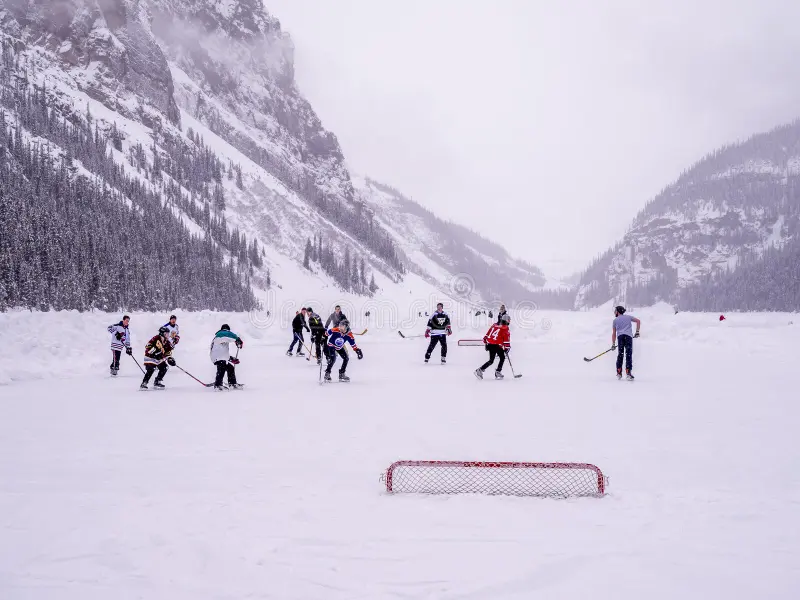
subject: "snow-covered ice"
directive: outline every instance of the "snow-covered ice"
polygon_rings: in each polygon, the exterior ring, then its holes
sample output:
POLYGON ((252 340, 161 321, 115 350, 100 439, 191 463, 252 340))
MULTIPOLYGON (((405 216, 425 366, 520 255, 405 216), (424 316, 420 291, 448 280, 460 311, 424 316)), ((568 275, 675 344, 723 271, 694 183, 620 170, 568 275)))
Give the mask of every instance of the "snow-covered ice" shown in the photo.
MULTIPOLYGON (((617 382, 610 354, 588 365, 581 360, 609 346, 611 313, 605 309, 583 313, 546 313, 550 329, 514 330, 513 362, 522 379, 478 382, 470 372, 486 357, 482 348, 456 347, 454 338, 475 336, 475 331, 453 335, 448 366, 421 364, 425 340, 402 340, 394 332, 354 319, 354 328, 372 327, 360 341, 366 358, 350 361, 351 384, 319 386, 317 366, 283 354, 290 338, 284 330, 255 328, 245 315, 180 315, 182 340, 175 357, 184 368, 208 381, 213 373, 206 351, 216 327, 225 320, 246 339, 238 376, 248 387, 242 392, 213 393, 171 368, 164 392, 137 392, 140 375, 133 361, 123 355, 121 376, 109 378, 106 327, 119 315, 19 312, 0 314, 0 432, 0 597, 4 600, 245 599, 552 599, 797 598, 800 594, 800 452, 797 445, 800 319, 781 314, 730 315, 721 324, 715 315, 677 314, 660 307, 641 311, 643 337, 636 344, 636 383, 617 382), (511 497, 386 495, 379 481, 380 473, 396 459, 585 461, 597 464, 611 479, 606 497, 563 500, 511 497)), ((136 355, 164 315, 132 315, 136 355)))

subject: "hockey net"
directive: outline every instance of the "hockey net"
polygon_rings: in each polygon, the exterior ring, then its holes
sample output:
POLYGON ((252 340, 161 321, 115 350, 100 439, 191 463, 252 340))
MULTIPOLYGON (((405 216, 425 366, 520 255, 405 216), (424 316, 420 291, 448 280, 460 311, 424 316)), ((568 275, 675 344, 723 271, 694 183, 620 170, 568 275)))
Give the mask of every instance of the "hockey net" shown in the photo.
POLYGON ((608 482, 600 469, 594 465, 585 463, 478 462, 446 461, 396 461, 382 475, 388 493, 452 494, 467 493, 498 495, 557 497, 603 496, 608 482))

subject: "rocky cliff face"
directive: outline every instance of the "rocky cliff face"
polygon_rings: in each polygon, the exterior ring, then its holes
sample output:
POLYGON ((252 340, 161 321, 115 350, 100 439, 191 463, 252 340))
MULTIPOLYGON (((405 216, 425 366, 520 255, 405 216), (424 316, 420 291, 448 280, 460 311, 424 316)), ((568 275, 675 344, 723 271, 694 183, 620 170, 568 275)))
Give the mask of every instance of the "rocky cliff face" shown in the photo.
POLYGON ((629 231, 620 242, 589 267, 580 280, 576 303, 578 307, 597 305, 612 299, 633 304, 648 304, 659 300, 676 301, 681 290, 715 273, 733 270, 742 262, 752 263, 770 249, 782 247, 800 235, 800 123, 794 123, 754 137, 742 143, 722 148, 700 161, 649 203, 634 220, 629 231))
MULTIPOLYGON (((14 50, 5 67, 13 72, 19 85, 42 91, 37 96, 71 122, 99 130, 113 141, 112 157, 126 173, 134 174, 148 189, 159 194, 199 234, 233 239, 233 249, 257 240, 265 270, 276 282, 305 263, 304 274, 358 293, 368 293, 363 265, 378 275, 378 286, 399 284, 407 270, 423 271, 411 263, 420 252, 390 230, 393 214, 369 203, 369 198, 355 188, 337 137, 327 130, 295 84, 292 40, 258 0, 0 0, 0 33, 3 43, 14 50)), ((504 255, 496 259, 510 263, 477 291, 488 295, 497 289, 524 290, 536 280, 535 268, 510 264, 516 262, 504 255)), ((93 164, 80 164, 80 172, 100 177, 93 164)), ((460 269, 460 265, 445 260, 441 270, 460 269)), ((255 284, 267 280, 266 273, 254 274, 255 284)), ((51 151, 68 155, 69 149, 50 146, 51 151)), ((22 128, 22 134, 35 141, 35 132, 22 128)), ((461 253, 464 241, 451 248, 453 254, 461 253)), ((448 276, 427 279, 443 284, 448 276)))
POLYGON ((3 30, 27 46, 36 46, 58 58, 60 67, 69 72, 85 93, 131 119, 146 112, 143 105, 148 104, 174 124, 180 124, 180 114, 174 98, 174 86, 168 63, 156 40, 149 34, 149 21, 144 5, 123 0, 54 0, 40 3, 27 0, 8 0, 1 3, 4 9, 0 17, 0 24, 3 30))

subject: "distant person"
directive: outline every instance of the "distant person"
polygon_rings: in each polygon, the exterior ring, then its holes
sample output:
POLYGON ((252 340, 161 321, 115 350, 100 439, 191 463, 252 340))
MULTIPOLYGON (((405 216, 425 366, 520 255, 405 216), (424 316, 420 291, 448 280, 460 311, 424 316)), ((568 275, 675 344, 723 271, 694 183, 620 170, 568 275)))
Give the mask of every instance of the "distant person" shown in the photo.
POLYGON ((433 351, 437 344, 441 344, 441 363, 446 365, 447 347, 447 336, 452 334, 451 322, 449 317, 443 310, 443 304, 438 302, 436 311, 430 318, 427 324, 427 328, 425 334, 425 338, 430 338, 430 342, 426 352, 424 362, 428 363, 433 351))
POLYGON ((490 310, 488 313, 488 317, 489 319, 493 319, 493 312, 490 310))
MULTIPOLYGON (((508 315, 505 304, 501 304, 498 313, 497 324, 499 325, 504 316, 508 315)), ((508 322, 509 324, 510 322, 510 317, 509 315, 508 322)))
POLYGON ((107 329, 111 336, 111 340, 112 362, 110 366, 110 375, 117 376, 119 369, 119 362, 123 348, 128 355, 132 355, 132 351, 130 341, 130 333, 128 328, 130 320, 129 315, 124 315, 119 323, 109 326, 107 329))
POLYGON ((310 328, 311 335, 310 339, 311 345, 315 348, 317 364, 321 364, 322 354, 327 351, 326 347, 327 343, 326 335, 326 331, 321 319, 321 316, 313 311, 312 307, 307 307, 308 324, 310 328))
POLYGON ((625 314, 626 310, 623 306, 616 306, 612 329, 612 350, 618 348, 618 354, 616 364, 617 379, 622 379, 622 371, 623 359, 625 359, 626 373, 627 380, 633 381, 634 377, 632 373, 633 363, 632 355, 633 353, 633 338, 638 338, 640 335, 640 329, 641 321, 635 317, 625 314), (632 329, 632 323, 636 323, 636 330, 634 335, 632 329))
POLYGON ((303 351, 304 339, 303 330, 310 331, 306 322, 306 309, 304 306, 295 316, 292 322, 292 330, 293 336, 291 344, 287 352, 287 356, 292 356, 295 345, 296 343, 298 346, 297 356, 306 356, 303 351))
POLYGON ((482 379, 484 373, 494 362, 496 357, 499 357, 499 363, 495 371, 495 379, 503 379, 502 369, 506 358, 506 354, 510 351, 510 342, 509 319, 507 315, 503 315, 499 324, 492 324, 483 339, 485 345, 485 349, 489 352, 489 360, 473 372, 477 378, 482 379))
POLYGON ((177 318, 174 314, 169 317, 168 322, 162 326, 169 330, 168 336, 173 347, 177 346, 179 342, 180 338, 179 331, 179 327, 177 324, 177 318))
POLYGON ((224 389, 223 384, 223 379, 227 374, 227 379, 228 389, 237 390, 242 389, 243 385, 237 382, 235 370, 235 366, 240 362, 237 357, 231 356, 230 349, 230 343, 233 342, 240 350, 243 346, 243 339, 231 331, 229 324, 223 324, 213 338, 210 350, 210 359, 217 369, 214 384, 214 389, 219 391, 224 389))
POLYGON ((325 323, 325 329, 327 330, 332 327, 338 327, 339 323, 343 320, 347 320, 346 315, 342 311, 340 305, 335 305, 334 312, 330 314, 325 323))
POLYGON ((145 390, 148 389, 148 384, 154 372, 158 370, 154 383, 154 389, 160 390, 165 388, 162 382, 167 372, 168 366, 175 366, 175 359, 171 356, 173 349, 169 339, 169 330, 163 326, 159 328, 158 334, 149 340, 145 347, 145 354, 144 358, 145 374, 139 389, 145 390))
POLYGON ((724 315, 720 315, 719 317, 719 321, 721 322, 727 319, 726 318, 724 315))

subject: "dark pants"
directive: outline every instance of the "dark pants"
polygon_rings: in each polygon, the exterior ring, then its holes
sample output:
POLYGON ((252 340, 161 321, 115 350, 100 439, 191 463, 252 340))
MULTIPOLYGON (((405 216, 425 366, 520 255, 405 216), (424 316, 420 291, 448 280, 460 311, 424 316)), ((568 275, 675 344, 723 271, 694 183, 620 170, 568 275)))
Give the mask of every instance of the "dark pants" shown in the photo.
POLYGON ((342 359, 342 364, 339 370, 339 374, 341 375, 345 373, 349 360, 348 352, 343 348, 336 350, 333 348, 328 348, 327 363, 326 373, 330 374, 334 364, 335 364, 337 353, 342 359))
POLYGON ((112 350, 112 362, 110 366, 111 369, 119 370, 119 364, 121 355, 121 351, 119 350, 112 350))
POLYGON ((431 335, 430 342, 426 352, 425 358, 428 359, 431 357, 433 351, 438 343, 441 343, 441 357, 446 359, 447 353, 447 344, 446 335, 431 335))
POLYGON ((496 371, 501 372, 505 361, 506 355, 502 346, 495 344, 488 345, 489 356, 489 360, 480 367, 481 371, 484 371, 490 367, 494 362, 496 357, 499 357, 499 363, 496 371))
POLYGON ((625 358, 626 371, 632 370, 633 338, 627 335, 621 335, 617 337, 618 353, 616 364, 617 371, 621 372, 623 361, 623 355, 625 358))
POLYGON ((315 349, 317 359, 321 359, 323 354, 322 348, 323 340, 323 336, 322 332, 314 332, 312 329, 311 339, 311 343, 315 349))
POLYGON ((158 374, 155 379, 155 383, 160 383, 163 379, 167 371, 167 366, 166 362, 162 362, 161 364, 157 365, 149 364, 145 364, 145 373, 143 381, 145 384, 149 383, 151 377, 154 371, 158 370, 158 374))
POLYGON ((214 382, 215 386, 221 386, 223 383, 223 378, 227 373, 227 381, 229 385, 236 385, 236 380, 235 369, 234 365, 224 360, 219 360, 214 363, 217 368, 216 377, 214 382))
POLYGON ((302 352, 304 339, 303 334, 303 330, 299 331, 293 331, 293 339, 291 344, 289 348, 289 352, 292 352, 296 344, 298 344, 298 353, 302 352))

